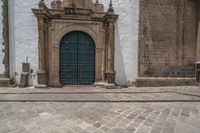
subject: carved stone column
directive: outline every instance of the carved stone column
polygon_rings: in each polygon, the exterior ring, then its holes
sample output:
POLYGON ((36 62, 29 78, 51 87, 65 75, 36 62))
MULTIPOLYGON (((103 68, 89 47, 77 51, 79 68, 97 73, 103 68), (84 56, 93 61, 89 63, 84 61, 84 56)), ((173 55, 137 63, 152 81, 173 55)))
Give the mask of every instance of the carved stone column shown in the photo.
POLYGON ((38 19, 38 23, 39 39, 38 47, 39 59, 39 69, 37 73, 38 77, 38 83, 42 85, 45 85, 46 87, 47 84, 48 79, 47 81, 46 65, 46 57, 45 59, 46 49, 45 51, 46 47, 45 48, 46 44, 46 31, 47 33, 46 26, 46 21, 45 16, 39 16, 38 19))
POLYGON ((47 38, 46 40, 47 34, 47 20, 48 20, 45 14, 46 12, 47 7, 46 6, 44 3, 45 2, 41 0, 39 4, 39 6, 40 10, 33 10, 34 14, 36 15, 38 22, 38 32, 39 36, 38 41, 38 47, 39 63, 39 67, 37 72, 38 80, 39 87, 46 87, 48 80, 48 78, 46 70, 46 45, 47 41, 46 43, 47 38))
POLYGON ((115 85, 115 78, 114 61, 115 45, 115 22, 117 21, 118 17, 118 15, 114 14, 114 10, 111 4, 110 3, 110 7, 108 11, 105 16, 106 30, 106 56, 107 54, 106 61, 106 82, 111 85, 115 85))
POLYGON ((45 43, 45 22, 44 17, 38 17, 38 22, 39 28, 38 26, 39 36, 39 41, 38 45, 39 55, 39 73, 45 73, 45 49, 44 51, 45 47, 44 49, 45 43))

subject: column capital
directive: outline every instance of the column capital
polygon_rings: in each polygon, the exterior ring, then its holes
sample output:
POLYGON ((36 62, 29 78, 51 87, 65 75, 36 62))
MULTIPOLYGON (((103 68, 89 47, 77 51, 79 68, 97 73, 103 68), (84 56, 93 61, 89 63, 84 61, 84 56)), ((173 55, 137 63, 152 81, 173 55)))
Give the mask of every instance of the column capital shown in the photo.
POLYGON ((119 15, 115 14, 106 13, 105 18, 104 16, 105 22, 110 22, 115 23, 118 19, 119 15))

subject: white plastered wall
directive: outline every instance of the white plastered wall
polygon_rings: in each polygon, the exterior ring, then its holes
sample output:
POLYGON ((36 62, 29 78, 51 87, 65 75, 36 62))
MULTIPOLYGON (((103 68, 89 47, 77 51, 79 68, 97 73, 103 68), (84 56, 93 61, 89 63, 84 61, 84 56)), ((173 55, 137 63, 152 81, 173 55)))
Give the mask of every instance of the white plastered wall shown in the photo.
MULTIPOLYGON (((112 0, 115 11, 119 16, 118 23, 117 21, 116 28, 116 35, 115 44, 116 42, 115 51, 115 61, 116 79, 116 83, 120 85, 130 85, 135 82, 135 81, 138 76, 138 44, 139 24, 139 0, 112 0)), ((100 0, 105 6, 106 10, 107 9, 109 4, 109 0, 100 0)))
MULTIPOLYGON (((116 25, 116 45, 115 60, 116 80, 117 84, 121 85, 125 85, 130 84, 135 81, 137 77, 138 65, 138 40, 139 6, 139 0, 113 0, 113 3, 116 13, 119 14, 119 19, 116 25)), ((38 5, 39 0, 14 0, 14 30, 15 28, 14 35, 14 41, 15 61, 12 63, 14 67, 13 73, 18 74, 17 81, 19 81, 19 76, 21 72, 21 68, 22 68, 21 64, 26 61, 26 57, 28 57, 32 69, 36 72, 38 65, 38 36, 37 21, 34 15, 31 10, 33 8, 37 8, 37 3, 38 5)), ((105 5, 105 9, 107 9, 109 4, 109 0, 100 0, 101 3, 105 5)), ((51 0, 45 0, 46 3, 50 4, 51 0)))
MULTIPOLYGON (((31 67, 34 71, 35 72, 37 71, 38 63, 38 37, 37 20, 33 13, 31 9, 33 8, 37 8, 38 6, 39 0, 10 0, 9 3, 10 32, 10 51, 11 57, 10 55, 11 76, 16 76, 16 80, 19 84, 20 79, 20 75, 22 71, 22 63, 26 61, 28 57, 28 62, 30 63, 31 67)), ((30 80, 30 84, 32 84, 31 78, 30 80)), ((48 0, 45 1, 49 4, 48 0)))

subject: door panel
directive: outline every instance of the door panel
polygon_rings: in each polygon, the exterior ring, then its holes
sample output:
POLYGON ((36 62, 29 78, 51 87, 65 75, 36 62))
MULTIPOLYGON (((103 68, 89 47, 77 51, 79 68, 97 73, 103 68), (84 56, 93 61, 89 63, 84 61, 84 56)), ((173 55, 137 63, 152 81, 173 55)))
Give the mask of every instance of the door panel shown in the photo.
POLYGON ((64 85, 91 85, 94 83, 95 79, 95 46, 94 42, 91 37, 87 34, 83 32, 71 32, 64 37, 61 42, 60 51, 60 82, 64 85))

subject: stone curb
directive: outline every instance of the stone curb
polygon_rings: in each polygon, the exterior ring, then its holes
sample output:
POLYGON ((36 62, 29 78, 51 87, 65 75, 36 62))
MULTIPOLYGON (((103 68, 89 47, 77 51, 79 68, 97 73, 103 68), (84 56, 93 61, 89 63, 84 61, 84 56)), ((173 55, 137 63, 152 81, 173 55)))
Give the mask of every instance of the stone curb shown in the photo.
POLYGON ((174 103, 187 102, 191 103, 189 102, 193 103, 191 102, 200 102, 200 100, 31 100, 26 99, 22 100, 0 100, 0 103, 5 102, 67 102, 65 103, 69 102, 73 102, 75 103, 79 102, 82 103, 80 102, 86 103, 84 102, 95 103, 105 103, 103 102, 108 103, 154 103, 159 102, 166 103, 164 102, 169 103, 174 103))
POLYGON ((182 92, 170 91, 167 91, 163 92, 14 92, 0 93, 0 95, 6 95, 10 94, 13 95, 11 94, 15 95, 14 94, 18 95, 29 94, 31 95, 32 93, 32 95, 37 94, 131 94, 129 95, 133 94, 131 95, 136 94, 166 94, 164 93, 173 94, 178 94, 190 96, 200 97, 200 95, 195 94, 191 94, 182 92))

